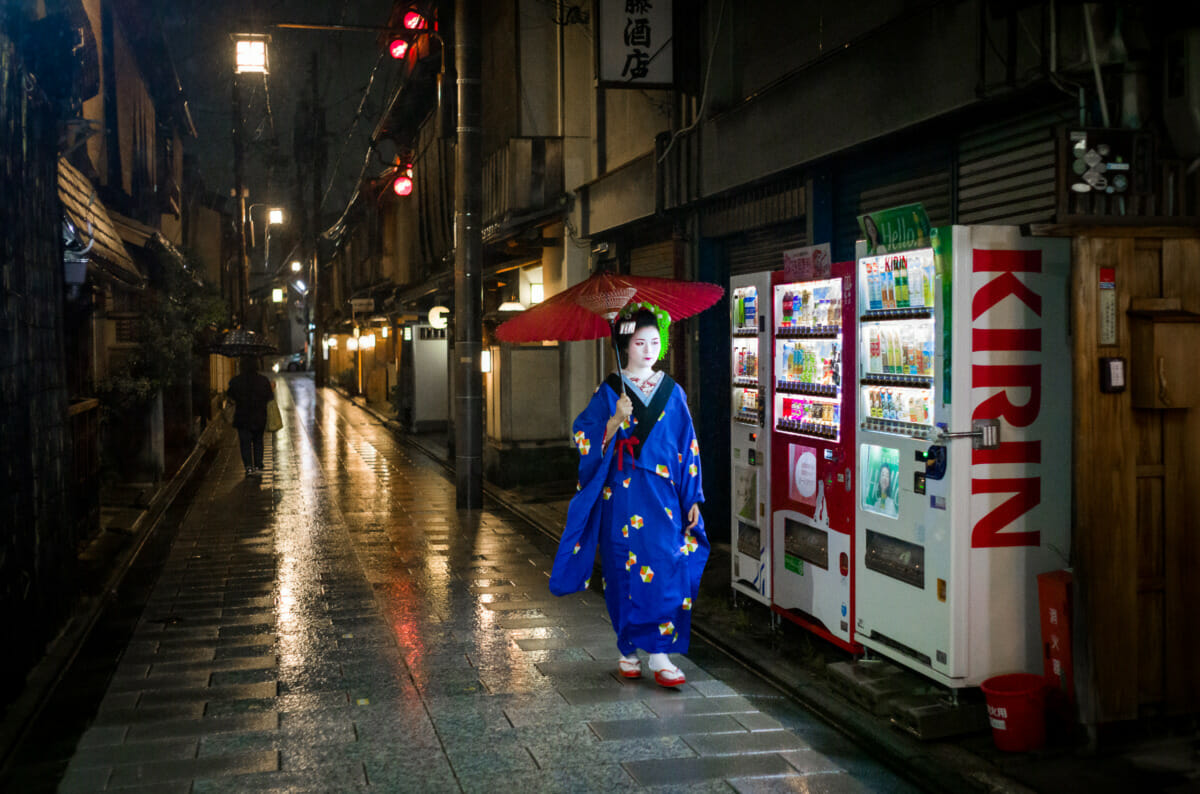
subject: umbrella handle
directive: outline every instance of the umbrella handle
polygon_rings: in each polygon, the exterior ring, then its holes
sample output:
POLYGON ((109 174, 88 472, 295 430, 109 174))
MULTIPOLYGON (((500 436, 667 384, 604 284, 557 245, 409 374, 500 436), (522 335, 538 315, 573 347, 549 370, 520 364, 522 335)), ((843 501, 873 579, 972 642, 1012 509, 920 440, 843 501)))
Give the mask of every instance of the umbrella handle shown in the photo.
POLYGON ((621 384, 621 395, 626 396, 626 391, 620 358, 620 354, 618 345, 614 334, 613 342, 614 352, 616 356, 616 361, 618 368, 618 377, 621 384))

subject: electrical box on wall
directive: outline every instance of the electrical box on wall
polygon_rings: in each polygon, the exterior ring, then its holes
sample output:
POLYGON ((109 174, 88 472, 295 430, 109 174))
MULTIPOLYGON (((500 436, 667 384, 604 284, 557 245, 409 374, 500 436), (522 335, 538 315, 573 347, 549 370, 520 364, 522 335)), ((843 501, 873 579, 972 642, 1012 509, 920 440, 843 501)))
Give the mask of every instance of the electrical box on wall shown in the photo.
POLYGON ((1130 386, 1134 408, 1161 409, 1190 408, 1200 404, 1200 370, 1196 365, 1196 350, 1200 348, 1200 314, 1183 311, 1179 299, 1135 300, 1130 312, 1131 358, 1130 386))

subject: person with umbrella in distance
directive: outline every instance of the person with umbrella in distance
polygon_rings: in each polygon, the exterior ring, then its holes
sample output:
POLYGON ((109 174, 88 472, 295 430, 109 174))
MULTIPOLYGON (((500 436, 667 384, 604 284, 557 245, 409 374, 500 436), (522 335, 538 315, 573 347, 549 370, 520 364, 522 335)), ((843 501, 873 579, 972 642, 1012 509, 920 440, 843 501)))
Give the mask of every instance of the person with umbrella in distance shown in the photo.
POLYGON ((574 441, 580 454, 578 491, 572 499, 550 581, 550 589, 558 596, 588 588, 597 544, 601 553, 606 605, 616 634, 619 672, 627 678, 641 677, 640 649, 649 653, 648 664, 657 684, 674 688, 685 683, 684 673, 670 661, 668 654, 688 651, 691 613, 710 548, 699 506, 704 501, 697 440, 684 393, 667 374, 653 367, 666 354, 670 315, 654 304, 642 302, 625 306, 612 324, 619 369, 598 386, 589 404, 573 423, 574 441))
POLYGON ((258 371, 257 357, 243 354, 240 358, 239 374, 230 379, 227 391, 227 396, 236 403, 232 424, 238 431, 241 455, 247 476, 262 473, 264 456, 263 435, 267 425, 267 405, 274 397, 273 387, 270 381, 258 371))

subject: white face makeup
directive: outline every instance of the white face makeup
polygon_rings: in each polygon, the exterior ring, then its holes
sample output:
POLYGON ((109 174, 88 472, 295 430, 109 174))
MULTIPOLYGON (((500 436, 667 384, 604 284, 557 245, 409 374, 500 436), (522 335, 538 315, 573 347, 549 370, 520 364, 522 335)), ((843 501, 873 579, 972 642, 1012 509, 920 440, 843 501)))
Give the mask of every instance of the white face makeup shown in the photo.
POLYGON ((637 372, 651 369, 659 356, 661 344, 660 336, 656 327, 648 326, 637 330, 629 341, 626 352, 626 366, 632 371, 637 372))

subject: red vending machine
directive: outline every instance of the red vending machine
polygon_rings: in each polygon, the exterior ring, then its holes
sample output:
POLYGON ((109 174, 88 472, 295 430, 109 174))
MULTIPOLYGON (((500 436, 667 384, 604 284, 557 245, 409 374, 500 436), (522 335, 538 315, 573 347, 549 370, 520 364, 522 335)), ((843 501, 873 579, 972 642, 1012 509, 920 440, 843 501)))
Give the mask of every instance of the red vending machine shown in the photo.
POLYGON ((772 525, 772 610, 848 651, 861 652, 854 640, 854 495, 856 405, 854 383, 856 371, 856 268, 854 262, 832 263, 827 277, 791 282, 783 271, 772 274, 772 382, 774 394, 771 461, 772 525))

